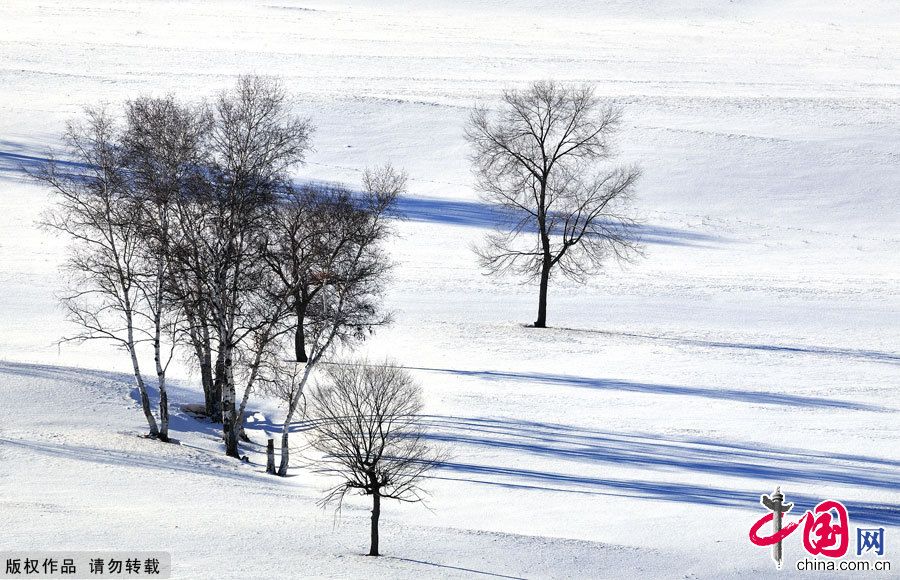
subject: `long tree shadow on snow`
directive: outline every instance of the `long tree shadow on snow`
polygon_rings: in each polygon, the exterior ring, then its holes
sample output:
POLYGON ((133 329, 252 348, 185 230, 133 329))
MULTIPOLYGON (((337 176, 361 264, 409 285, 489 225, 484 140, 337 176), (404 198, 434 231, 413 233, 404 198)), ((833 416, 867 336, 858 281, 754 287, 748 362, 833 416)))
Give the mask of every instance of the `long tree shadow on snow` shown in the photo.
POLYGON ((246 482, 249 477, 258 477, 262 483, 279 483, 273 478, 267 479, 260 474, 250 470, 241 470, 238 463, 219 455, 195 454, 189 458, 117 450, 86 445, 71 445, 39 441, 28 441, 0 438, 0 444, 20 449, 29 452, 54 457, 114 466, 178 472, 217 478, 222 478, 246 482))
MULTIPOLYGON (((665 438, 642 434, 605 433, 552 423, 444 416, 427 416, 428 437, 438 442, 451 443, 457 448, 478 447, 587 463, 597 466, 623 464, 654 470, 669 470, 706 475, 722 475, 762 479, 768 487, 775 483, 794 482, 799 485, 838 484, 879 489, 896 489, 900 484, 900 462, 838 453, 824 453, 785 448, 759 447, 699 438, 665 438)), ((626 497, 694 503, 758 510, 758 496, 770 489, 739 490, 689 484, 631 479, 626 480, 495 465, 481 465, 450 460, 443 462, 433 477, 515 489, 626 497)), ((45 455, 106 464, 174 470, 245 481, 246 473, 229 460, 210 458, 206 464, 81 445, 74 447, 57 443, 0 439, 2 444, 45 455)), ((95 387, 100 392, 119 396, 133 391, 133 379, 129 374, 76 368, 0 361, 0 373, 95 387)), ((900 526, 900 505, 859 502, 849 498, 834 498, 844 500, 854 521, 900 526)), ((175 413, 176 431, 201 430, 217 437, 219 426, 175 413)), ((791 493, 789 498, 798 504, 795 513, 810 508, 823 499, 791 493)), ((172 385, 173 402, 194 400, 198 393, 172 385)), ((304 422, 296 423, 297 431, 308 427, 304 422)), ((135 421, 143 421, 136 408, 135 421)))
MULTIPOLYGON (((900 462, 863 456, 721 442, 704 438, 676 438, 591 431, 553 423, 444 416, 427 416, 428 438, 441 443, 452 443, 455 449, 482 448, 517 453, 517 464, 523 454, 589 464, 597 472, 602 472, 603 466, 626 465, 653 470, 762 479, 766 486, 786 483, 808 488, 823 484, 835 484, 887 490, 900 488, 900 462)), ((759 495, 770 489, 748 491, 636 479, 625 480, 512 467, 466 463, 451 460, 440 464, 440 470, 459 477, 435 476, 440 479, 462 479, 470 482, 505 487, 600 495, 614 495, 757 509, 759 495)), ((882 524, 900 525, 900 506, 861 502, 846 497, 841 499, 848 505, 853 519, 882 524)), ((797 502, 799 512, 810 508, 823 499, 791 493, 791 500, 797 502)))
POLYGON ((384 559, 411 563, 434 567, 447 570, 451 570, 463 572, 470 576, 474 574, 492 577, 516 580, 525 580, 523 577, 506 575, 498 573, 451 565, 393 556, 385 556, 384 559))
POLYGON ((431 428, 428 437, 438 441, 580 462, 616 465, 629 465, 652 469, 672 469, 730 476, 792 481, 819 482, 889 489, 900 489, 900 461, 829 452, 811 452, 797 449, 727 443, 707 438, 683 438, 661 437, 650 434, 628 434, 591 431, 563 425, 539 422, 441 416, 429 416, 426 421, 431 428))
POLYGON ((875 350, 817 346, 768 344, 756 343, 716 341, 683 337, 647 334, 643 333, 621 332, 576 328, 558 328, 565 331, 638 338, 705 348, 719 348, 741 350, 760 351, 789 354, 805 354, 831 356, 855 359, 867 360, 892 364, 900 364, 900 354, 875 350))
MULTIPOLYGON (((479 228, 493 228, 503 221, 506 215, 489 204, 475 201, 448 200, 406 195, 397 200, 396 214, 412 221, 430 222, 479 228)), ((644 224, 629 226, 626 235, 644 243, 677 246, 709 246, 715 243, 727 241, 720 237, 671 227, 644 224)), ((18 143, 0 140, 0 176, 11 175, 21 176, 37 173, 50 159, 48 154, 35 152, 18 143)), ((61 158, 56 160, 58 171, 79 173, 88 167, 82 163, 61 158)), ((319 182, 309 181, 314 184, 319 182)))
MULTIPOLYGON (((58 381, 69 386, 82 385, 95 388, 98 396, 127 396, 136 406, 141 403, 133 375, 126 373, 52 365, 10 362, 0 360, 0 376, 8 374, 37 379, 58 381)), ((199 433, 217 442, 221 437, 221 424, 212 422, 207 419, 197 418, 180 410, 182 404, 202 402, 202 394, 185 387, 178 381, 169 380, 167 384, 170 412, 170 436, 177 439, 179 433, 199 433)), ((151 405, 154 412, 158 409, 159 395, 155 381, 146 376, 146 386, 151 405)), ((147 425, 139 409, 137 415, 141 422, 135 424, 135 429, 143 429, 147 425)))
MULTIPOLYGON (((495 227, 507 218, 507 214, 488 204, 475 201, 466 201, 410 196, 403 196, 398 199, 396 210, 398 214, 411 221, 428 222, 487 229, 495 227)), ((728 241, 721 237, 677 228, 645 224, 637 224, 628 228, 627 235, 643 243, 676 246, 705 246, 728 241)))
POLYGON ((634 392, 655 395, 673 395, 697 397, 720 400, 804 408, 844 409, 857 411, 880 412, 896 411, 894 409, 851 401, 830 398, 801 396, 769 391, 755 391, 721 388, 698 387, 639 382, 616 379, 609 379, 545 373, 473 370, 421 367, 406 367, 415 370, 443 373, 486 380, 544 384, 553 386, 634 392))
MULTIPOLYGON (((739 490, 688 484, 630 479, 626 480, 572 475, 515 468, 488 466, 451 462, 440 465, 441 470, 461 475, 463 477, 450 477, 432 476, 432 478, 481 484, 506 488, 668 501, 697 505, 739 508, 758 512, 760 516, 766 512, 759 504, 760 494, 772 492, 768 487, 755 490, 739 490), (486 477, 503 477, 509 480, 483 479, 486 477), (510 480, 531 482, 527 483, 515 483, 510 480)), ((853 522, 863 522, 881 525, 900 525, 900 505, 880 503, 864 502, 848 499, 843 501, 853 522)), ((826 498, 800 494, 790 493, 788 499, 796 504, 792 514, 800 515, 826 498)))
MULTIPOLYGON (((51 160, 48 153, 39 153, 32 151, 21 145, 10 141, 0 140, 0 176, 10 176, 23 177, 36 173, 51 160)), ((54 159, 58 171, 78 173, 88 168, 85 164, 65 159, 54 159)))

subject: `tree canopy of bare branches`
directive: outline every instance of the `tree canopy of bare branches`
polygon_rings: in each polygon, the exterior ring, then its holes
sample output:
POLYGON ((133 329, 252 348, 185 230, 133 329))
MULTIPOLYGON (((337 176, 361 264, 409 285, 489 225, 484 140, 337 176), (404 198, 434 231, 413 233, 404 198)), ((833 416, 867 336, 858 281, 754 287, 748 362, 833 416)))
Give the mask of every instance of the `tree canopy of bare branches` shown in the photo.
POLYGON ((347 494, 356 493, 372 496, 371 539, 369 555, 379 556, 379 523, 381 499, 386 498, 407 502, 422 502, 424 492, 420 486, 423 475, 440 461, 439 455, 427 445, 420 415, 422 408, 422 390, 405 369, 390 363, 370 365, 364 360, 329 365, 324 381, 310 398, 309 413, 313 424, 311 445, 325 456, 318 471, 341 479, 322 500, 323 505, 335 502, 339 507, 347 494))
POLYGON ((126 122, 120 140, 130 184, 130 201, 140 208, 137 223, 142 239, 142 261, 152 273, 151 284, 145 285, 145 301, 153 330, 152 340, 160 401, 160 439, 167 439, 169 418, 166 373, 179 334, 183 331, 184 309, 173 298, 173 244, 177 237, 177 203, 201 182, 204 157, 204 140, 209 128, 209 117, 202 108, 194 108, 181 104, 171 96, 163 98, 142 98, 126 103, 125 112, 126 122), (169 355, 164 358, 162 340, 164 334, 168 336, 169 355))
POLYGON ((389 166, 364 173, 364 192, 355 196, 349 189, 334 185, 307 185, 287 191, 273 215, 265 250, 261 253, 270 268, 272 300, 287 302, 293 317, 295 362, 285 361, 276 376, 283 380, 268 382, 288 407, 282 435, 279 475, 286 476, 288 467, 290 423, 298 407, 305 386, 315 365, 336 345, 349 347, 365 338, 373 329, 391 321, 381 304, 385 278, 390 266, 381 244, 390 231, 387 220, 397 197, 405 187, 405 175, 389 166), (304 362, 304 371, 299 375, 290 368, 304 362))
POLYGON ((363 190, 358 196, 341 185, 321 184, 308 184, 286 191, 269 227, 265 257, 278 282, 278 291, 288 295, 295 318, 295 355, 297 361, 308 362, 308 327, 315 327, 323 311, 317 301, 321 291, 339 284, 348 290, 342 337, 349 338, 353 333, 382 324, 388 320, 378 314, 378 303, 388 265, 380 245, 389 233, 388 219, 399 195, 405 191, 406 175, 388 165, 376 170, 366 170, 363 179, 363 190))
POLYGON ((292 173, 309 149, 310 121, 292 114, 286 92, 277 80, 249 75, 210 103, 188 104, 173 97, 141 97, 125 103, 122 124, 106 109, 88 110, 82 122, 70 124, 65 137, 74 164, 47 163, 34 175, 56 192, 58 203, 45 222, 73 239, 69 263, 74 291, 64 300, 70 315, 84 330, 72 339, 109 339, 128 351, 151 436, 168 440, 167 368, 179 348, 191 352, 200 370, 208 415, 221 420, 227 456, 239 457, 238 443, 248 398, 260 384, 288 404, 279 474, 287 474, 289 428, 315 365, 336 346, 351 347, 391 319, 381 304, 390 264, 383 247, 397 198, 405 191, 406 175, 388 165, 364 173, 361 193, 336 185, 295 185, 292 173), (141 369, 140 344, 152 345, 160 401, 158 425, 141 369))
POLYGON ((523 90, 504 90, 500 110, 495 112, 479 106, 472 112, 466 130, 466 136, 473 150, 473 163, 478 187, 484 199, 500 208, 501 224, 477 250, 482 266, 492 273, 511 272, 539 280, 538 316, 533 326, 546 327, 548 285, 554 270, 580 283, 599 268, 608 256, 629 260, 639 249, 633 235, 634 222, 630 214, 630 204, 635 183, 640 173, 636 167, 618 167, 611 165, 611 139, 620 126, 621 109, 596 97, 590 86, 570 86, 545 81, 535 83, 523 90))

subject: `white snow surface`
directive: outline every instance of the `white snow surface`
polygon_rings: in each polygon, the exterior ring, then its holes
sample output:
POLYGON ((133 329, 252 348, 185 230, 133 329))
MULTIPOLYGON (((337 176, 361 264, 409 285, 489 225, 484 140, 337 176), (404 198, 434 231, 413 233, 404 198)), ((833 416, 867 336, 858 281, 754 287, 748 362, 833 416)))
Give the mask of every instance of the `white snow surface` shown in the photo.
MULTIPOLYGON (((0 5, 0 320, 0 550, 170 550, 177 578, 409 577, 701 578, 791 576, 804 553, 797 533, 786 541, 785 571, 776 571, 767 551, 748 542, 748 529, 764 512, 758 497, 779 485, 804 511, 824 498, 847 503, 852 526, 886 527, 887 557, 900 570, 900 398, 900 11, 892 0, 604 2, 533 0, 115 2, 7 0, 0 5), (145 430, 124 356, 106 344, 56 345, 71 330, 56 303, 66 242, 34 225, 51 198, 23 172, 58 145, 64 123, 86 105, 168 93, 191 99, 207 98, 245 72, 278 75, 296 97, 292 105, 316 124, 315 150, 296 178, 358 183, 361 169, 386 161, 409 170, 411 190, 389 251, 396 264, 387 300, 396 320, 358 350, 373 359, 388 355, 410 367, 425 389, 432 436, 453 454, 428 482, 428 507, 384 503, 381 559, 367 558, 368 501, 355 497, 338 516, 315 505, 330 482, 310 472, 302 433, 295 433, 292 478, 265 476, 265 433, 278 431, 283 416, 274 401, 254 397, 247 465, 225 458, 215 426, 175 413, 173 434, 182 445, 163 445, 138 437, 145 430), (535 286, 479 273, 471 247, 491 226, 473 187, 462 128, 473 103, 493 104, 500 89, 542 78, 594 83, 599 93, 626 106, 618 156, 644 168, 637 204, 645 225, 646 257, 631 266, 612 265, 584 287, 553 281, 547 330, 526 329, 537 307, 535 286)), ((173 406, 202 400, 197 379, 183 364, 176 371, 173 406)))

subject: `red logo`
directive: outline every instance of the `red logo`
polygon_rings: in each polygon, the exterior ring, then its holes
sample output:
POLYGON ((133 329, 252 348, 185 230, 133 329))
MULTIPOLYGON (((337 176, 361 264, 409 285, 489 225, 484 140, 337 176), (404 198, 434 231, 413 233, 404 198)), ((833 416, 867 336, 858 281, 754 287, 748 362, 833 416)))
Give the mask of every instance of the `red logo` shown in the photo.
POLYGON ((807 511, 801 520, 806 519, 803 540, 805 549, 812 555, 821 555, 832 558, 842 557, 846 554, 849 544, 849 525, 847 508, 841 503, 833 500, 827 500, 818 504, 813 511, 807 511), (832 510, 837 516, 837 521, 833 523, 832 510))
POLYGON ((815 557, 819 555, 831 558, 839 558, 845 556, 849 546, 849 519, 847 509, 841 502, 833 500, 822 501, 797 520, 783 525, 782 516, 791 510, 794 504, 785 502, 779 487, 771 497, 765 495, 761 496, 761 504, 770 511, 758 520, 750 529, 749 536, 752 543, 758 546, 773 546, 772 557, 780 569, 783 559, 782 540, 792 534, 803 523, 803 544, 807 552, 815 557), (760 535, 760 530, 771 522, 771 535, 760 535))

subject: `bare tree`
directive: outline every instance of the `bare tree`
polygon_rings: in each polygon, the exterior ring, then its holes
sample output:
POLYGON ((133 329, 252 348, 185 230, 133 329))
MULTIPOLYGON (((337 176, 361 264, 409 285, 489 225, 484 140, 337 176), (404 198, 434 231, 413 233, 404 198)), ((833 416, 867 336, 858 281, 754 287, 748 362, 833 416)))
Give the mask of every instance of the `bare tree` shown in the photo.
POLYGON ((139 362, 138 345, 155 334, 143 322, 154 317, 148 309, 147 290, 155 284, 155 271, 146 269, 144 241, 140 225, 142 208, 132 197, 119 131, 107 109, 87 109, 84 121, 69 123, 64 137, 68 152, 75 162, 64 166, 51 159, 33 176, 51 187, 56 197, 56 206, 45 216, 44 225, 62 232, 72 239, 67 267, 72 277, 71 286, 76 289, 62 299, 70 318, 84 330, 68 340, 100 339, 112 341, 124 349, 130 358, 142 408, 152 437, 160 437, 160 431, 151 409, 148 393, 139 362))
MULTIPOLYGON (((76 241, 69 267, 78 278, 78 291, 65 301, 71 316, 86 329, 76 339, 105 338, 119 342, 130 353, 143 408, 153 436, 168 439, 167 368, 176 348, 175 336, 186 337, 198 358, 208 409, 219 408, 227 454, 236 458, 244 410, 274 341, 289 330, 289 294, 272 291, 276 284, 264 258, 268 227, 284 194, 292 190, 290 171, 303 160, 309 146, 310 122, 291 113, 286 93, 275 79, 241 76, 233 90, 222 92, 212 106, 187 106, 171 98, 141 98, 126 104, 126 128, 120 129, 105 111, 89 111, 85 125, 71 125, 66 139, 76 163, 67 172, 51 161, 36 176, 59 193, 58 209, 48 216, 47 224, 72 236, 76 241), (161 430, 155 423, 136 348, 143 341, 152 345, 159 388, 161 430), (238 382, 244 391, 238 406, 238 382)), ((341 267, 322 262, 326 278, 339 271, 362 280, 361 267, 373 254, 364 242, 335 253, 341 267), (347 257, 360 245, 366 248, 356 260, 347 257)), ((351 334, 348 320, 367 293, 342 280, 340 321, 330 335, 341 341, 351 334)))
POLYGON ((221 412, 227 456, 238 457, 238 441, 246 401, 258 376, 258 362, 266 351, 266 342, 277 336, 284 306, 281 302, 266 302, 272 295, 265 290, 269 280, 261 255, 265 229, 281 195, 290 188, 289 170, 302 162, 309 147, 310 122, 290 114, 287 95, 277 81, 260 77, 240 77, 235 88, 220 94, 213 107, 209 143, 202 183, 176 205, 179 244, 173 248, 175 279, 180 281, 183 309, 193 320, 190 326, 198 357, 205 360, 215 353, 214 390, 221 392, 221 412), (245 392, 239 407, 237 403, 237 379, 241 380, 245 392))
POLYGON ((310 396, 309 411, 312 422, 311 446, 324 455, 319 472, 340 478, 341 482, 331 489, 323 499, 322 504, 336 503, 339 509, 346 494, 357 493, 372 496, 370 556, 379 556, 379 521, 382 497, 407 502, 419 502, 423 499, 420 485, 423 475, 439 462, 438 454, 426 444, 420 416, 423 404, 421 388, 405 369, 387 362, 382 365, 370 365, 363 361, 329 365, 325 382, 310 396))
POLYGON ((502 93, 502 108, 495 114, 480 106, 474 110, 467 125, 466 136, 473 149, 474 172, 483 198, 500 209, 501 225, 477 251, 482 265, 491 273, 511 272, 539 279, 539 304, 535 327, 546 327, 548 285, 554 268, 574 281, 583 282, 610 254, 622 259, 630 259, 638 248, 632 235, 634 222, 629 215, 629 201, 640 170, 633 167, 612 167, 607 163, 611 157, 610 139, 619 127, 622 109, 597 98, 589 86, 567 86, 547 81, 534 83, 525 90, 507 90, 502 93))
POLYGON ((406 189, 406 174, 386 165, 375 170, 367 169, 363 177, 363 193, 358 197, 342 186, 312 184, 291 190, 280 205, 271 224, 267 256, 270 266, 280 283, 283 292, 288 294, 295 321, 295 359, 300 362, 308 362, 306 329, 307 321, 316 318, 317 295, 334 279, 328 274, 337 264, 351 255, 354 266, 355 287, 373 290, 380 284, 388 265, 381 259, 379 245, 389 233, 387 223, 397 199, 406 189))
POLYGON ((214 420, 221 420, 221 393, 215 390, 212 369, 213 352, 210 319, 200 294, 198 280, 190 275, 194 270, 185 267, 184 260, 197 254, 186 255, 183 250, 190 247, 194 224, 181 221, 196 219, 196 212, 184 211, 185 207, 192 207, 199 191, 208 189, 206 169, 209 165, 210 141, 213 119, 211 110, 205 105, 190 106, 170 96, 163 98, 139 98, 126 104, 126 127, 124 142, 136 191, 135 196, 145 207, 144 231, 147 238, 153 242, 152 258, 156 259, 164 284, 156 288, 155 301, 161 308, 177 313, 180 322, 174 328, 196 357, 204 393, 207 415, 214 420))
POLYGON ((286 299, 295 318, 294 354, 297 362, 305 363, 302 372, 282 368, 269 383, 271 389, 284 401, 287 411, 282 431, 279 475, 286 476, 289 465, 289 447, 290 425, 300 405, 305 387, 317 363, 337 345, 350 346, 362 340, 377 327, 388 323, 391 317, 380 308, 384 282, 390 265, 381 245, 390 231, 387 219, 398 195, 405 189, 405 175, 388 166, 381 169, 364 173, 364 193, 357 197, 341 186, 307 186, 290 192, 279 208, 270 227, 264 255, 274 280, 272 300, 286 299))
POLYGON ((190 195, 197 182, 201 180, 204 157, 204 142, 209 129, 208 116, 203 109, 182 105, 172 97, 160 98, 142 98, 126 103, 126 125, 122 139, 123 150, 130 177, 132 199, 140 207, 139 224, 142 237, 142 259, 151 275, 142 289, 152 329, 152 340, 159 393, 160 439, 167 440, 169 419, 166 371, 173 354, 183 310, 172 295, 174 277, 172 247, 178 243, 173 238, 178 234, 176 207, 179 199, 190 195), (164 333, 168 336, 168 353, 164 352, 162 341, 164 333))

